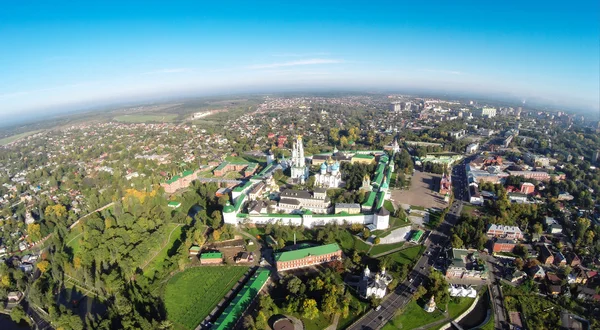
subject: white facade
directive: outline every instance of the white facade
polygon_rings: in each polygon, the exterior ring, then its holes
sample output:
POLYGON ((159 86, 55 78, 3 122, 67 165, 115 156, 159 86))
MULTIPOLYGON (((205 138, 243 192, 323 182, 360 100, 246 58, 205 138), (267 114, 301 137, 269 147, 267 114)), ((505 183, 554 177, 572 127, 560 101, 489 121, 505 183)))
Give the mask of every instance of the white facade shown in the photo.
POLYGON ((385 297, 389 283, 393 280, 392 276, 386 273, 384 267, 380 273, 372 274, 369 268, 367 266, 364 271, 363 275, 360 281, 359 286, 360 293, 364 298, 368 298, 372 296, 379 298, 385 297))
POLYGON ((473 144, 469 144, 466 148, 466 152, 467 154, 471 154, 475 153, 478 149, 479 148, 479 144, 477 143, 471 143, 473 144))
POLYGON ((320 173, 315 175, 315 186, 323 188, 337 188, 341 186, 342 180, 341 182, 342 175, 340 171, 340 164, 336 161, 335 163, 329 164, 326 162, 323 163, 320 168, 320 173))
POLYGON ((302 136, 297 136, 296 142, 293 144, 291 164, 291 178, 300 182, 303 184, 308 177, 308 168, 305 163, 305 159, 302 140, 302 136))

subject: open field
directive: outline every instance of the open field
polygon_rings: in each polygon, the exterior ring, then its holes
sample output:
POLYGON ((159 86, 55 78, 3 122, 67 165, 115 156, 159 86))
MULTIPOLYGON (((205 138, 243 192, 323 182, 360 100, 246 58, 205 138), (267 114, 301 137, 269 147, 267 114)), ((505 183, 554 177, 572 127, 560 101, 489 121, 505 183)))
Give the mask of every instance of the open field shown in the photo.
POLYGON ((71 229, 65 239, 65 242, 67 242, 67 246, 72 249, 72 253, 74 257, 77 254, 80 249, 80 242, 83 238, 83 226, 80 222, 79 224, 71 229))
POLYGON ((444 198, 431 189, 439 185, 440 175, 416 171, 415 172, 411 179, 411 187, 407 190, 391 190, 391 194, 392 198, 396 203, 407 204, 424 207, 437 207, 441 209, 445 208, 448 204, 442 199, 444 198))
POLYGON ((404 242, 398 242, 400 243, 385 244, 381 244, 373 246, 370 251, 370 255, 377 255, 394 249, 402 247, 404 244, 404 242))
POLYGON ((175 114, 153 114, 151 115, 137 114, 134 115, 123 115, 114 117, 114 120, 121 122, 128 123, 136 123, 157 122, 172 122, 179 116, 175 114))
POLYGON ((237 266, 205 266, 199 267, 191 268, 177 274, 170 279, 165 289, 163 297, 167 314, 167 318, 174 323, 176 329, 194 329, 212 310, 217 304, 241 278, 248 269, 247 267, 237 266))
POLYGON ((176 224, 169 224, 167 233, 172 233, 169 240, 167 243, 154 258, 146 267, 144 270, 144 276, 151 277, 155 271, 163 268, 163 264, 166 259, 170 257, 169 252, 171 251, 174 244, 181 236, 183 227, 176 224))
POLYGON ((400 251, 389 254, 383 257, 390 257, 394 261, 401 264, 412 264, 419 256, 424 248, 423 246, 415 246, 400 251))
POLYGON ((388 330, 401 329, 405 330, 412 329, 423 326, 430 323, 444 319, 445 317, 441 311, 437 310, 432 313, 425 312, 423 308, 414 301, 411 301, 404 309, 382 328, 384 330, 388 330))
POLYGON ((18 140, 35 134, 40 132, 44 131, 43 129, 41 130, 37 130, 23 133, 7 137, 0 139, 0 145, 6 145, 13 142, 18 140))

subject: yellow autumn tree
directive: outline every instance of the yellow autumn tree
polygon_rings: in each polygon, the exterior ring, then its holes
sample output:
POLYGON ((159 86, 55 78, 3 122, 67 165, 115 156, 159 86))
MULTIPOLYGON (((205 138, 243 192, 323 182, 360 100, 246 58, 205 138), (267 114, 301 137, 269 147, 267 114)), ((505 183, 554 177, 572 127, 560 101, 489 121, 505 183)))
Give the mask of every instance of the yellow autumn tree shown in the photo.
POLYGON ((41 236, 40 225, 35 223, 34 223, 27 225, 28 240, 30 243, 35 242, 41 240, 41 236))
POLYGON ((37 264, 37 268, 43 273, 44 273, 48 270, 50 265, 48 261, 44 260, 42 261, 41 261, 37 264))

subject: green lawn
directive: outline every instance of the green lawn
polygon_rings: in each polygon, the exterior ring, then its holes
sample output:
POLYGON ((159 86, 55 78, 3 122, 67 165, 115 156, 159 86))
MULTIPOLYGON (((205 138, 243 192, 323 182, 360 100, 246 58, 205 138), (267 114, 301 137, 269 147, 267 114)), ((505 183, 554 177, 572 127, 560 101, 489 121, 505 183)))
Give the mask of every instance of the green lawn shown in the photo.
POLYGON ((421 206, 415 205, 411 205, 411 211, 412 209, 424 211, 425 209, 426 208, 421 206))
POLYGON ((414 262, 420 255, 422 252, 423 247, 421 246, 415 246, 396 252, 392 253, 386 256, 390 256, 395 262, 402 264, 410 264, 414 262))
POLYGON ((322 330, 328 327, 331 323, 331 321, 326 316, 321 313, 320 312, 318 317, 312 320, 307 319, 302 317, 300 314, 296 313, 292 315, 294 316, 302 321, 305 330, 322 330))
POLYGON ((341 237, 339 242, 341 247, 346 253, 350 250, 356 250, 359 252, 367 252, 371 246, 355 236, 350 233, 349 231, 345 230, 341 237))
POLYGON ((384 200, 384 205, 383 205, 386 210, 388 210, 392 215, 393 213, 394 215, 395 209, 391 201, 387 200, 385 202, 384 200))
POLYGON ((135 115, 123 115, 114 117, 114 120, 121 122, 128 123, 136 123, 157 122, 172 122, 179 116, 175 114, 153 114, 151 115, 137 114, 135 115))
POLYGON ((0 139, 0 145, 6 145, 17 140, 33 135, 40 132, 45 131, 43 130, 36 130, 34 131, 26 132, 19 134, 7 137, 0 139))
POLYGON ((481 209, 481 207, 473 205, 471 205, 463 204, 462 211, 461 209, 461 214, 465 214, 476 215, 476 212, 474 211, 477 211, 481 209))
POLYGON ((169 224, 168 228, 167 233, 172 233, 170 239, 167 243, 154 258, 144 269, 144 275, 147 277, 151 277, 156 270, 162 269, 165 260, 170 257, 168 254, 176 240, 180 239, 182 232, 182 226, 178 226, 175 224, 169 224))
POLYGON ((166 286, 163 297, 168 319, 173 322, 178 329, 194 329, 210 312, 225 295, 245 273, 249 267, 231 266, 205 266, 199 267, 191 268, 177 274, 170 279, 166 286))
POLYGON ((347 318, 342 318, 341 314, 340 317, 338 321, 337 329, 340 329, 339 330, 348 328, 349 326, 357 320, 363 315, 364 311, 367 311, 370 307, 370 303, 366 301, 361 300, 355 296, 353 294, 351 299, 359 301, 357 302, 359 302, 362 309, 362 312, 357 310, 350 309, 350 312, 347 318))
POLYGON ((432 313, 425 312, 422 306, 419 306, 415 301, 411 301, 405 308, 382 328, 382 330, 390 330, 401 329, 405 330, 412 329, 423 326, 427 324, 441 320, 446 317, 438 310, 432 313))
POLYGON ((458 302, 455 303, 455 302, 451 300, 448 304, 448 311, 450 318, 454 319, 457 317, 469 308, 475 299, 473 298, 459 298, 458 302))
POLYGON ((403 246, 405 242, 400 242, 398 243, 386 244, 382 244, 373 246, 370 252, 370 255, 377 255, 403 246))
POLYGON ((66 238, 65 237, 65 242, 67 242, 67 246, 72 249, 72 255, 74 256, 79 252, 80 248, 80 243, 83 238, 83 226, 80 222, 77 226, 73 227, 69 232, 66 238))

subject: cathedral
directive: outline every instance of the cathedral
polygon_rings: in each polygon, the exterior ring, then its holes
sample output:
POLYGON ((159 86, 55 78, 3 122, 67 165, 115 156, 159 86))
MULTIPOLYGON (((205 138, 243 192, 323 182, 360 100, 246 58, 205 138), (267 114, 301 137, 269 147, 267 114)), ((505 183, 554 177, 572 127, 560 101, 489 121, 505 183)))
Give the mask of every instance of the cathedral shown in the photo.
POLYGON ((341 179, 340 165, 336 160, 335 164, 331 159, 330 162, 326 162, 322 163, 320 169, 320 173, 315 175, 315 186, 328 189, 331 188, 339 188, 342 182, 341 179))
POLYGON ((298 134, 296 141, 293 145, 292 153, 291 166, 291 178, 297 182, 304 183, 308 177, 309 172, 308 168, 305 163, 305 159, 303 146, 302 141, 302 137, 298 134))

